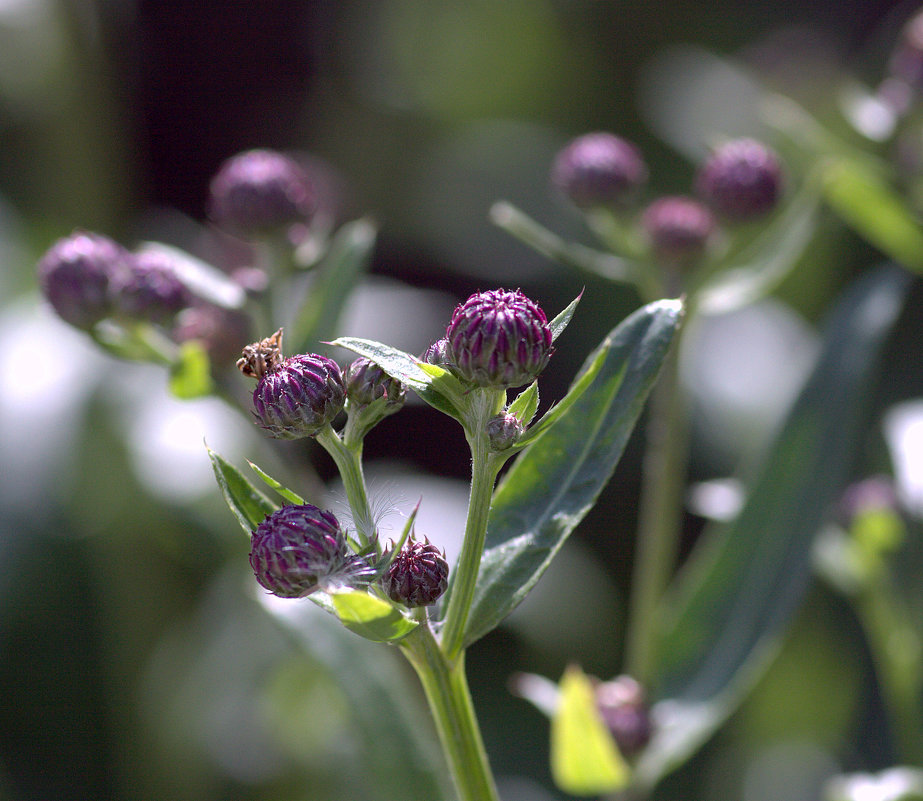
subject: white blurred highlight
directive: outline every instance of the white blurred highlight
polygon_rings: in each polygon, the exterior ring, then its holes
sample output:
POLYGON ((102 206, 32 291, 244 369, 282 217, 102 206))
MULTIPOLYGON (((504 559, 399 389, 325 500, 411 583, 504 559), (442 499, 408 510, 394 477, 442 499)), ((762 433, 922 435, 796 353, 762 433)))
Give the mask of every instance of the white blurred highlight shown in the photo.
POLYGON ((883 424, 885 438, 889 448, 894 469, 898 495, 902 503, 908 511, 918 518, 923 517, 923 398, 901 403, 891 407, 885 415, 883 424))

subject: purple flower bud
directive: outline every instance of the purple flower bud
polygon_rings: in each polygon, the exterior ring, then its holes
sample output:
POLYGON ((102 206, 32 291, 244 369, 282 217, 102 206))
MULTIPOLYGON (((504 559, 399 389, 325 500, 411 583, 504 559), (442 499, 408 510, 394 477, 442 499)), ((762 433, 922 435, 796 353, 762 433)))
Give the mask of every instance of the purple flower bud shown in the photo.
POLYGON ((641 751, 648 743, 652 734, 652 723, 643 690, 638 682, 628 676, 619 676, 611 681, 598 684, 596 688, 596 702, 598 711, 609 729, 622 754, 630 757, 641 751))
POLYGON ((646 208, 641 217, 641 226, 649 242, 653 255, 664 264, 687 265, 701 257, 715 228, 715 220, 709 209, 701 203, 693 199, 679 196, 669 196, 657 199, 646 208))
POLYGON ((346 367, 345 380, 347 397, 351 406, 361 408, 369 405, 384 396, 389 413, 398 411, 406 400, 406 389, 400 381, 391 377, 379 366, 367 358, 359 357, 346 367))
POLYGON ((486 425, 490 449, 495 452, 507 450, 521 437, 525 430, 523 423, 514 415, 507 412, 502 412, 489 420, 486 425))
POLYGON ((277 596, 285 598, 303 597, 325 586, 338 576, 347 575, 351 557, 348 551, 345 536, 335 516, 311 504, 283 507, 265 518, 251 535, 250 563, 259 584, 277 596))
POLYGON ((113 294, 120 314, 126 317, 161 323, 169 321, 182 309, 189 305, 192 295, 178 276, 170 256, 158 251, 143 251, 134 255, 128 262, 129 269, 122 272, 119 278, 113 281, 113 294))
POLYGON ((514 291, 499 289, 475 294, 456 308, 447 330, 448 354, 454 370, 461 378, 483 387, 507 388, 520 386, 536 378, 546 366, 553 351, 551 331, 546 316, 540 307, 518 290, 514 291))
POLYGON ((590 133, 573 140, 556 156, 551 169, 552 184, 578 207, 583 209, 598 206, 622 206, 627 204, 647 180, 648 172, 639 150, 632 143, 608 133, 590 133))
POLYGON ((293 159, 276 151, 256 149, 244 152, 229 159, 221 167, 210 184, 209 214, 220 227, 244 235, 259 235, 286 227, 297 222, 306 222, 314 211, 316 200, 314 190, 305 170, 293 159))
POLYGON ((450 367, 450 358, 448 354, 448 340, 444 337, 432 344, 428 347, 421 357, 421 361, 447 369, 450 367))
POLYGON ((919 11, 907 21, 901 31, 899 40, 889 60, 889 70, 892 75, 915 89, 923 89, 923 12, 919 11))
POLYGON ((68 237, 58 240, 39 261, 37 270, 42 292, 62 319, 79 329, 88 330, 112 313, 111 283, 126 270, 130 256, 125 249, 106 237, 91 233, 78 232, 68 237))
POLYGON ((782 178, 780 162, 775 152, 764 144, 752 139, 739 139, 730 141, 716 149, 698 172, 696 183, 698 193, 718 214, 730 220, 740 222, 752 220, 769 212, 777 205, 781 192, 782 178))
POLYGON ((427 541, 423 543, 410 540, 394 558, 382 580, 385 591, 391 599, 410 607, 428 606, 434 603, 445 591, 447 587, 449 568, 444 555, 438 548, 427 541))
POLYGON ((339 367, 332 359, 316 354, 292 356, 286 359, 276 368, 261 377, 253 393, 254 413, 258 423, 275 438, 290 439, 312 436, 321 428, 333 421, 344 407, 346 394, 345 384, 339 367))

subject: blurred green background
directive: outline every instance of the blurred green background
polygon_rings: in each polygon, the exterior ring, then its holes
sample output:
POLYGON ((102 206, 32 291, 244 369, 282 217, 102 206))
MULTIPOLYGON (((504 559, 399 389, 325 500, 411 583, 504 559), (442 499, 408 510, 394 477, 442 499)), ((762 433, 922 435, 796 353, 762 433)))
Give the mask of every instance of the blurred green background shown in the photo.
MULTIPOLYGON (((0 800, 137 799, 337 801, 385 798, 354 729, 356 713, 335 682, 337 670, 307 651, 253 601, 245 539, 214 489, 202 439, 232 459, 272 460, 268 446, 239 417, 217 403, 171 401, 159 369, 110 361, 49 313, 35 289, 34 263, 54 240, 79 227, 103 232, 130 246, 148 238, 192 248, 203 220, 208 181, 224 158, 256 146, 307 151, 330 165, 342 219, 369 214, 381 225, 371 275, 348 307, 343 334, 374 337, 413 352, 439 337, 455 303, 477 289, 518 285, 553 315, 586 286, 585 297, 542 382, 543 399, 560 398, 586 352, 638 302, 633 293, 549 263, 488 223, 490 204, 506 198, 563 236, 588 240, 579 218, 548 186, 549 161, 569 137, 604 129, 638 142, 650 167, 652 193, 685 193, 708 135, 762 133, 748 85, 721 71, 722 59, 749 65, 768 83, 822 108, 831 77, 846 72, 875 83, 896 30, 916 6, 888 2, 632 3, 597 0, 382 0, 378 2, 210 2, 0 0, 0 340, 6 357, 0 380, 0 800), (707 85, 687 65, 713 65, 707 85)), ((776 665, 724 731, 660 790, 662 798, 811 799, 832 772, 886 766, 879 702, 855 619, 826 590, 816 588, 776 665)), ((558 677, 570 660, 604 678, 618 671, 620 623, 632 546, 641 442, 636 436, 606 493, 534 594, 504 627, 471 649, 467 668, 492 762, 507 801, 563 798, 551 787, 547 765, 547 721, 506 689, 509 675, 522 670, 558 677)), ((803 377, 816 347, 814 326, 841 286, 880 257, 827 217, 810 254, 814 266, 789 278, 773 301, 709 328, 691 391, 697 410, 693 479, 727 476, 757 454, 803 377)), ((424 534, 451 550, 463 516, 468 458, 460 431, 426 407, 411 404, 370 435, 366 449, 373 488, 405 505, 423 494, 424 534)), ((412 678, 381 648, 382 671, 395 670, 415 694, 412 678)), ((909 370, 893 394, 914 394, 921 377, 909 370)), ((689 543, 701 523, 689 515, 689 543)))

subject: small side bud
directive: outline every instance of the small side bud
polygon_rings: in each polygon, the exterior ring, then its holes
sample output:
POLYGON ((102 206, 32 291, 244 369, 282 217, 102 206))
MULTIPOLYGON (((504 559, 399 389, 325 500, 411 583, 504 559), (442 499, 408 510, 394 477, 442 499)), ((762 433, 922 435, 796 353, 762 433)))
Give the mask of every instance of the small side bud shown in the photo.
POLYGON ((619 676, 611 681, 599 683, 596 687, 596 702, 598 710, 623 755, 630 757, 640 752, 651 739, 653 728, 643 689, 637 681, 628 676, 619 676))
POLYGON ((554 186, 579 208, 586 209, 601 206, 625 207, 636 196, 639 189, 647 180, 648 170, 637 147, 629 142, 609 133, 599 132, 587 134, 571 141, 555 158, 551 171, 551 180, 554 186))
POLYGON ((653 201, 643 212, 640 220, 642 230, 650 245, 651 253, 662 264, 684 267, 692 264, 703 256, 716 226, 715 219, 708 208, 694 199, 677 196, 667 196, 653 201))
POLYGON ((721 216, 731 221, 740 222, 753 220, 766 214, 775 208, 781 195, 782 181, 781 163, 773 150, 759 141, 744 138, 730 141, 717 148, 701 168, 696 178, 696 185, 699 195, 721 216))
POLYGON ((516 416, 507 412, 502 412, 489 420, 486 426, 490 450, 494 452, 500 452, 508 449, 514 445, 525 431, 525 426, 516 416))
POLYGON ((467 301, 456 308, 447 331, 447 352, 452 368, 461 378, 482 387, 506 388, 517 387, 529 382, 538 376, 546 366, 553 351, 551 330, 545 314, 539 306, 518 290, 500 289, 473 294, 467 301))
POLYGON ((451 362, 448 352, 448 340, 444 337, 431 344, 421 356, 421 361, 447 369, 451 366, 451 362))
POLYGON ((346 367, 345 376, 347 398, 351 407, 364 408, 380 398, 386 398, 385 408, 388 414, 398 411, 403 405, 406 399, 406 389, 400 381, 391 377, 375 363, 364 357, 359 357, 346 367))
POLYGON ((410 607, 428 606, 434 603, 445 591, 447 587, 449 568, 444 555, 438 548, 427 541, 423 542, 409 541, 395 556, 382 580, 384 590, 392 600, 410 607))

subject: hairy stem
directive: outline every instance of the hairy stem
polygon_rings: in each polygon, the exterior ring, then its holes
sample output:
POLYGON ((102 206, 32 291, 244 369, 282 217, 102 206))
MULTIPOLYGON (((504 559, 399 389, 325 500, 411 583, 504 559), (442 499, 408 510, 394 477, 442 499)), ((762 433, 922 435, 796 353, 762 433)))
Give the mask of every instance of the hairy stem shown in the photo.
POLYGON ((344 486, 358 536, 362 546, 368 546, 373 540, 375 535, 374 526, 374 518, 369 501, 361 462, 362 454, 361 442, 351 448, 346 446, 330 425, 326 424, 316 435, 316 440, 330 455, 336 464, 344 486))

